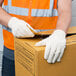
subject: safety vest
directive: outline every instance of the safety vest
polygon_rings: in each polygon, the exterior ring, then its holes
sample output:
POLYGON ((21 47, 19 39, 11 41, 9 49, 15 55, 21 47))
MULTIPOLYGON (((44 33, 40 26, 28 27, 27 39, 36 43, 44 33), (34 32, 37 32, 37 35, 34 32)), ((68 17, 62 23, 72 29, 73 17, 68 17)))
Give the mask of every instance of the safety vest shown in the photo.
MULTIPOLYGON (((57 8, 57 0, 4 0, 4 4, 3 9, 7 12, 12 16, 16 17, 25 21, 30 24, 30 28, 31 27, 36 31, 38 32, 47 31, 51 29, 55 29, 56 27, 58 15, 57 8)), ((12 32, 11 29, 4 26, 3 27, 3 31, 4 45, 8 48, 14 50, 14 38, 12 33, 10 32, 12 32)))

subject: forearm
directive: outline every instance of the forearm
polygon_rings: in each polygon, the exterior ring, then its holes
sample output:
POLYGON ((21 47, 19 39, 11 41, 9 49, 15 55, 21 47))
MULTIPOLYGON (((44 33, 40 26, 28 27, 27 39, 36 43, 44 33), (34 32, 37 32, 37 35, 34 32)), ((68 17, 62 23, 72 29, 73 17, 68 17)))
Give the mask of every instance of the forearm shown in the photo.
POLYGON ((72 15, 72 0, 68 0, 68 3, 67 0, 58 0, 58 18, 57 25, 56 29, 58 29, 62 30, 67 33, 67 31, 71 23, 72 15))
POLYGON ((9 21, 11 17, 4 9, 3 11, 3 9, 0 5, 0 24, 5 25, 7 27, 9 21))
POLYGON ((67 12, 63 12, 59 15, 57 25, 56 29, 60 29, 67 33, 67 31, 71 23, 71 18, 72 20, 71 16, 72 18, 71 13, 71 11, 67 12))

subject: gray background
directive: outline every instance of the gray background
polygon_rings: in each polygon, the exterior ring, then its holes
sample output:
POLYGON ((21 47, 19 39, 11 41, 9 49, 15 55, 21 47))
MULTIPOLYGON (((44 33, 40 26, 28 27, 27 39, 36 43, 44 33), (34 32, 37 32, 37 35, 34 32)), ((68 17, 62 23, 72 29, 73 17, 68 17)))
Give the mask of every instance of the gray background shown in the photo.
POLYGON ((3 40, 2 33, 2 29, 0 25, 0 76, 1 76, 1 71, 2 65, 2 61, 3 49, 3 40))
MULTIPOLYGON (((1 72, 2 64, 2 57, 3 53, 2 55, 3 51, 3 40, 2 33, 2 29, 0 25, 0 76, 1 76, 1 72)), ((72 21, 71 26, 76 26, 76 0, 74 0, 72 3, 72 21)), ((68 1, 69 0, 67 0, 67 1, 68 1)))
MULTIPOLYGON (((73 0, 72 5, 72 21, 71 26, 76 26, 76 0, 73 0)), ((67 0, 67 1, 68 1, 69 0, 67 0)))

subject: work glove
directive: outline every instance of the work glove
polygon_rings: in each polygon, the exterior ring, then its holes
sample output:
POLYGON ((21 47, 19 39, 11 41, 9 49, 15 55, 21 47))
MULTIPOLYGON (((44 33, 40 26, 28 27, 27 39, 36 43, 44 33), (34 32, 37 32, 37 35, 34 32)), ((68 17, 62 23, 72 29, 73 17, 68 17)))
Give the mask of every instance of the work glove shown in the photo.
POLYGON ((21 38, 34 37, 34 35, 28 27, 31 26, 29 24, 24 21, 19 19, 15 17, 13 17, 9 20, 8 25, 8 27, 11 28, 12 32, 15 37, 21 38))
POLYGON ((46 46, 45 50, 44 59, 46 59, 48 63, 53 63, 57 62, 55 61, 60 62, 61 59, 63 55, 65 47, 66 47, 66 33, 64 31, 60 30, 55 30, 53 33, 53 34, 39 42, 34 45, 37 46, 44 46, 45 45, 46 46))

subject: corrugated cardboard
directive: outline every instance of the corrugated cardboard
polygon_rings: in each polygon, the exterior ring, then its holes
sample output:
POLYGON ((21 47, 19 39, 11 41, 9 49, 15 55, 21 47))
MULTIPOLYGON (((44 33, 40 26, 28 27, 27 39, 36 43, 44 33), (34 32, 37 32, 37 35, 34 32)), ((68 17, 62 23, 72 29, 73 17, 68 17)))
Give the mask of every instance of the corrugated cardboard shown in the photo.
POLYGON ((65 52, 63 57, 60 63, 50 64, 48 64, 46 60, 44 58, 44 52, 45 48, 44 46, 42 47, 38 47, 34 46, 36 42, 40 41, 41 40, 40 38, 28 39, 19 39, 15 38, 15 66, 16 76, 76 76, 76 35, 71 36, 67 37, 67 49, 66 47, 65 52))

